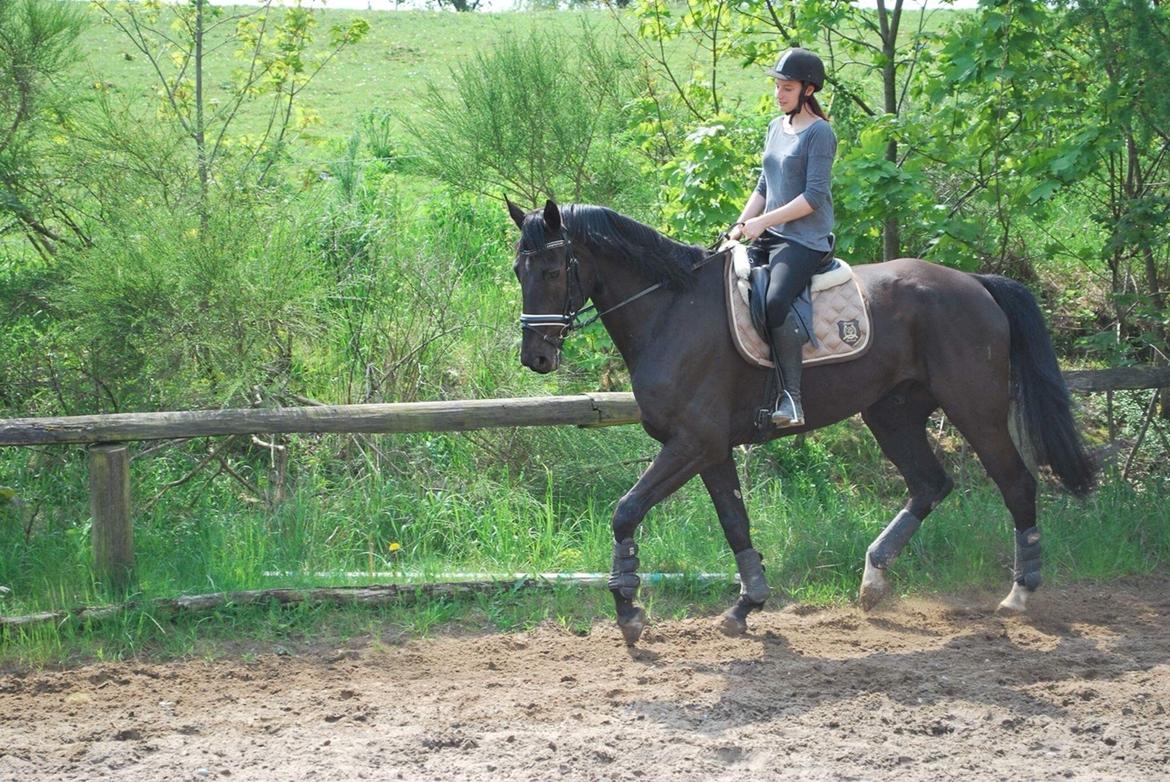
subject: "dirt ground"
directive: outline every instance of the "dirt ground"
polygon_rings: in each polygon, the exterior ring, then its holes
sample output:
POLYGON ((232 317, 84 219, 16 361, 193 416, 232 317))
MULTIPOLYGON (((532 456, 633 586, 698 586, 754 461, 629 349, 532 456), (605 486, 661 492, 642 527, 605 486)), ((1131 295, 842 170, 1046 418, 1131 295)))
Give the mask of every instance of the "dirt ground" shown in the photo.
POLYGON ((793 604, 756 615, 747 638, 720 637, 707 619, 655 622, 634 652, 623 647, 616 627, 601 623, 585 638, 551 624, 526 633, 433 638, 390 645, 361 642, 315 654, 264 653, 253 659, 108 664, 0 676, 0 780, 303 780, 397 779, 508 780, 958 779, 1170 780, 1170 579, 1148 579, 1115 586, 1052 586, 1036 594, 1030 619, 998 618, 991 611, 1000 595, 982 594, 896 601, 868 616, 852 606, 820 609, 793 604))

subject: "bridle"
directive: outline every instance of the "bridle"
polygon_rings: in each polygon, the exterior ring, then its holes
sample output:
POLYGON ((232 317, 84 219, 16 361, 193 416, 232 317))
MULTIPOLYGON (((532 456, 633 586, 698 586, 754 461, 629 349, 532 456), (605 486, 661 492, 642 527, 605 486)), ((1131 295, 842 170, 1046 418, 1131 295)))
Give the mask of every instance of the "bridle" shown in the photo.
POLYGON ((517 251, 520 257, 529 257, 562 247, 565 247, 565 267, 566 281, 565 300, 560 314, 549 313, 535 314, 521 313, 520 318, 521 330, 529 330, 536 334, 543 340, 559 350, 570 333, 592 323, 599 315, 584 323, 578 322, 583 313, 595 308, 591 305, 585 309, 573 307, 573 287, 577 289, 580 301, 584 304, 585 296, 580 281, 578 260, 573 252, 570 240, 566 238, 546 243, 542 248, 517 251), (559 325, 561 329, 555 334, 556 342, 538 327, 559 325))
MULTIPOLYGON (((521 329, 531 331, 559 351, 569 335, 592 324, 604 316, 657 290, 665 285, 665 280, 652 285, 601 312, 595 312, 586 320, 581 320, 588 312, 597 310, 594 304, 573 308, 573 287, 577 290, 581 304, 585 302, 585 295, 580 282, 579 263, 573 251, 571 241, 567 238, 547 242, 542 248, 518 251, 518 256, 529 257, 561 247, 565 247, 565 263, 566 283, 565 300, 560 314, 548 313, 537 314, 523 313, 519 316, 521 329), (551 338, 538 327, 561 326, 560 330, 551 338)), ((695 271, 715 259, 724 256, 730 249, 722 249, 708 255, 691 265, 691 271, 695 271)), ((716 241, 716 246, 727 237, 724 233, 716 241)))

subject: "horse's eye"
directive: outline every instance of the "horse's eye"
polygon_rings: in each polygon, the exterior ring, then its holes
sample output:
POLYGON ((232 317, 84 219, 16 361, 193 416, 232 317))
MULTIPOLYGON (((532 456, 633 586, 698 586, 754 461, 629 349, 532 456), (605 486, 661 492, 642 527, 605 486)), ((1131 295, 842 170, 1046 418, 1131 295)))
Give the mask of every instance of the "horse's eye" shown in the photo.
POLYGON ((559 278, 561 272, 560 269, 552 269, 543 271, 542 275, 545 280, 554 280, 559 278))

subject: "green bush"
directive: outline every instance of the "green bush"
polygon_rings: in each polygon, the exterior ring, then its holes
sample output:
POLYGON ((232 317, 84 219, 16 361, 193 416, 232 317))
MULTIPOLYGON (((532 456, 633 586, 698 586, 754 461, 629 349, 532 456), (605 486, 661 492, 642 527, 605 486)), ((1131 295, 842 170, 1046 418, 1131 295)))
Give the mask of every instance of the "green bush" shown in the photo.
POLYGON ((460 190, 495 194, 507 192, 528 203, 537 203, 550 196, 559 200, 616 205, 630 189, 641 187, 636 169, 616 141, 627 123, 622 108, 632 95, 631 82, 636 66, 617 49, 604 46, 589 26, 583 26, 571 45, 553 34, 533 33, 526 37, 504 36, 492 50, 478 52, 453 68, 454 93, 429 82, 421 99, 420 115, 406 122, 418 145, 426 173, 460 190))
POLYGON ((100 236, 93 246, 64 259, 60 283, 52 295, 59 314, 61 350, 72 366, 74 380, 65 387, 78 408, 92 410, 212 407, 238 401, 255 387, 265 388, 289 382, 295 348, 321 332, 314 312, 324 290, 321 268, 299 238, 297 220, 279 210, 231 203, 214 208, 206 230, 199 230, 197 218, 184 221, 164 210, 145 206, 117 231, 100 236))
POLYGON ((725 114, 703 126, 695 128, 679 146, 677 155, 663 166, 666 178, 659 195, 668 232, 683 241, 708 243, 736 219, 756 184, 762 143, 768 119, 757 115, 739 119, 725 114))

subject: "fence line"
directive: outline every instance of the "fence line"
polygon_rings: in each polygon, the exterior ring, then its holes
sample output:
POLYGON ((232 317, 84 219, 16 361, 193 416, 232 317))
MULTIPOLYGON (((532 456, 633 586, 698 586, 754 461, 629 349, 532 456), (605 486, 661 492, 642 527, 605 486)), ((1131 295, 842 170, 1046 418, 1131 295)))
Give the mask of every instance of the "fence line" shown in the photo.
POLYGON ((1122 390, 1137 390, 1170 387, 1170 366, 1154 367, 1146 366, 1112 368, 1100 370, 1071 370, 1063 372, 1064 379, 1070 391, 1084 393, 1107 392, 1122 390))
POLYGON ((512 398, 376 404, 333 405, 278 408, 134 413, 0 420, 0 446, 107 443, 242 434, 305 433, 401 433, 439 431, 460 431, 484 428, 573 425, 589 427, 637 423, 641 416, 631 393, 594 393, 570 396, 512 398))
MULTIPOLYGON (((574 425, 589 428, 640 422, 640 412, 631 393, 595 393, 570 396, 280 408, 139 413, 0 420, 0 447, 57 444, 87 444, 95 569, 98 579, 116 592, 124 592, 131 584, 134 564, 128 441, 138 441, 243 434, 306 433, 396 433, 469 430, 485 428, 574 425)), ((1170 387, 1170 367, 1133 367, 1063 373, 1069 389, 1085 393, 1170 387)))

